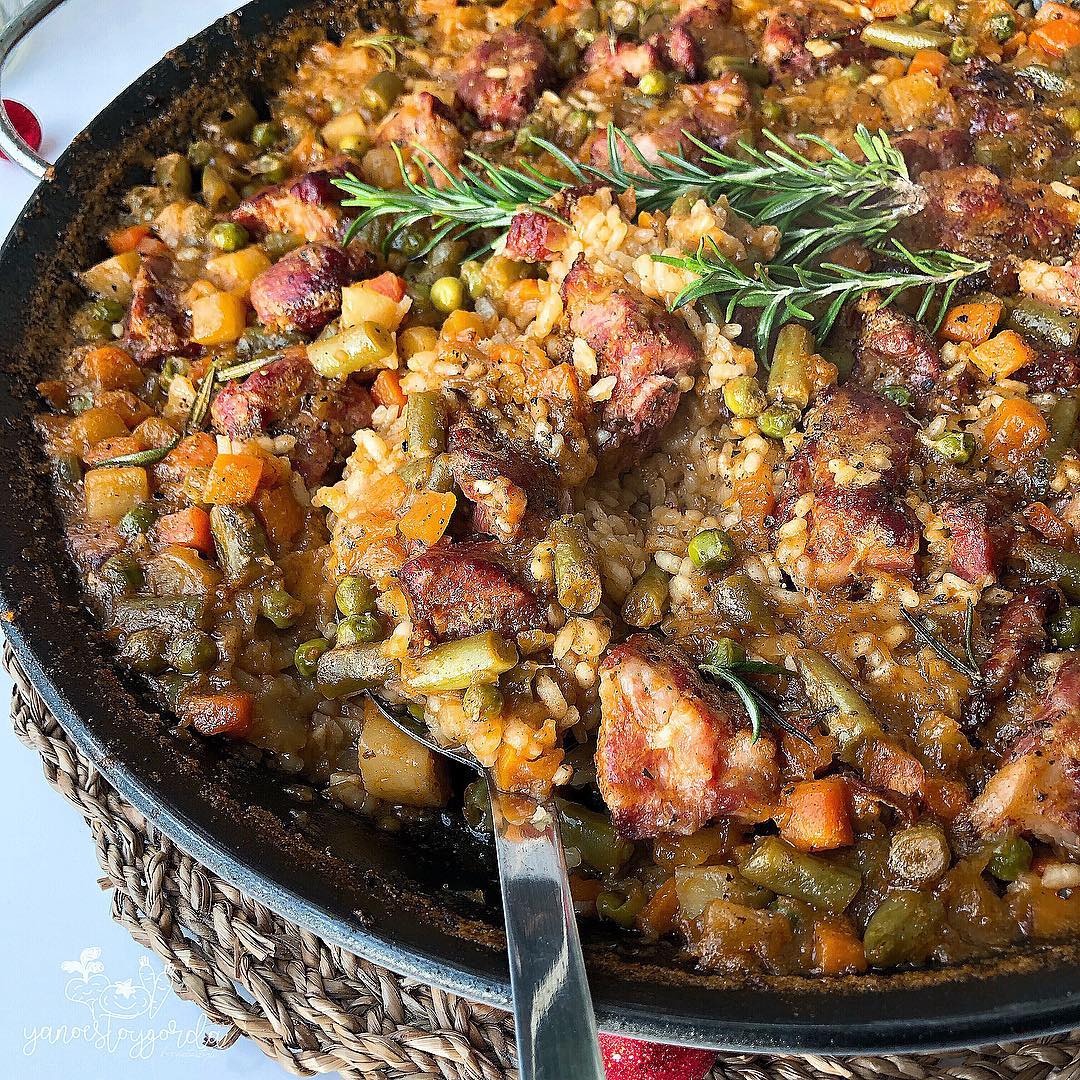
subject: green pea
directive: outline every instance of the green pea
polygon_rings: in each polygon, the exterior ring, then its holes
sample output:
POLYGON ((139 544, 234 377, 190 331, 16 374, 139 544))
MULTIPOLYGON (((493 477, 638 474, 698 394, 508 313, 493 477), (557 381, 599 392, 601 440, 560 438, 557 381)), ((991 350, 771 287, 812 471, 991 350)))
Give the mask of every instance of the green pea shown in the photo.
POLYGON ((912 396, 909 390, 901 384, 891 384, 882 388, 882 395, 894 403, 902 407, 906 407, 910 405, 912 400, 912 396))
POLYGON ((751 376, 741 376, 729 381, 723 388, 724 403, 733 415, 740 418, 752 418, 758 416, 765 408, 767 403, 765 394, 755 378, 751 376))
POLYGON ((791 434, 799 417, 799 413, 794 409, 780 405, 772 405, 764 410, 758 417, 758 425, 762 434, 770 438, 781 439, 791 434))
POLYGON ((657 97, 667 93, 670 87, 669 79, 663 71, 652 70, 647 72, 639 79, 638 88, 641 93, 647 96, 657 97))
POLYGON ((1016 21, 1013 15, 1006 13, 1000 13, 991 17, 988 21, 988 30, 997 42, 1003 43, 1013 36, 1016 30, 1016 21))
POLYGON ((157 519, 157 512, 150 504, 142 504, 127 512, 120 520, 118 524, 120 534, 128 538, 147 533, 157 519))
POLYGON ((853 85, 860 85, 868 76, 869 72, 865 66, 858 62, 854 62, 845 66, 842 72, 844 79, 853 85))
POLYGON ((491 834, 494 828, 490 796, 486 780, 480 779, 468 785, 464 793, 462 813, 470 828, 479 834, 491 834))
POLYGON ((111 557, 102 564, 97 574, 113 596, 130 596, 136 593, 142 588, 145 579, 141 568, 133 556, 126 552, 119 552, 111 557))
POLYGON ((716 572, 726 569, 735 561, 737 554, 734 542, 726 532, 716 529, 700 531, 689 543, 688 554, 694 566, 699 569, 716 572))
POLYGON ((352 616, 370 612, 374 609, 376 599, 374 587, 369 579, 363 576, 349 576, 342 579, 337 588, 335 596, 338 609, 344 616, 352 616))
POLYGON ((967 463, 973 455, 976 449, 976 443, 973 435, 968 432, 950 431, 931 442, 931 447, 936 456, 944 461, 961 465, 967 463))
POLYGON ((74 395, 69 402, 69 407, 74 415, 79 415, 94 406, 92 396, 86 395, 74 395))
POLYGON ((959 65, 965 62, 975 54, 978 44, 969 38, 961 37, 956 37, 953 42, 950 50, 949 57, 951 63, 959 65))
POLYGON ((329 642, 322 638, 316 638, 308 641, 297 647, 294 657, 294 665, 301 677, 308 679, 315 678, 318 660, 329 647, 329 642))
POLYGON ((720 637, 712 644, 707 659, 708 665, 724 668, 729 668, 745 660, 746 656, 745 650, 741 644, 732 638, 728 637, 720 637))
POLYGON ((264 181, 272 183, 278 183, 284 179, 287 171, 284 160, 277 155, 269 154, 259 159, 255 164, 256 170, 264 181))
POLYGON ((215 156, 215 146, 206 140, 200 140, 190 144, 187 155, 188 160, 192 167, 198 169, 203 169, 209 165, 215 156))
POLYGON ((205 632, 196 630, 171 639, 166 642, 164 655, 169 665, 180 674, 193 675, 212 666, 218 660, 218 649, 212 638, 205 632))
POLYGON ((164 656, 166 641, 166 632, 156 629, 143 629, 127 636, 120 651, 120 658, 133 669, 145 674, 157 674, 164 670, 167 665, 164 656))
POLYGON ((993 876, 1004 882, 1013 882, 1030 868, 1033 854, 1030 843, 1020 836, 1012 835, 1003 839, 994 847, 986 867, 993 876))
POLYGON ((457 277, 446 276, 438 279, 432 285, 430 291, 430 299, 433 306, 441 313, 448 314, 461 308, 464 301, 464 288, 461 280, 457 277))
POLYGON ((283 134, 281 126, 273 121, 257 123, 252 129, 250 138, 252 143, 259 149, 268 149, 280 141, 283 134))
POLYGON ((262 242, 262 246, 271 259, 276 260, 298 247, 303 243, 302 239, 293 234, 286 232, 275 231, 267 234, 262 242))
POLYGON ((383 636, 383 628, 378 618, 369 612, 350 616, 338 623, 335 644, 340 645, 366 644, 381 640, 383 636))
POLYGON ((100 299, 91 306, 90 313, 91 317, 97 321, 112 324, 119 322, 123 319, 125 312, 124 306, 115 299, 100 299))
POLYGON ((1059 611, 1049 624, 1049 632, 1055 644, 1061 649, 1075 649, 1080 647, 1080 607, 1066 607, 1059 611))
POLYGON ((242 225, 225 221, 216 223, 209 232, 209 237, 213 245, 222 251, 227 253, 236 251, 248 244, 250 238, 246 229, 242 225))
POLYGON ((262 614, 267 618, 279 629, 285 629, 293 625, 303 612, 303 605, 283 589, 272 589, 262 594, 260 604, 262 614))
POLYGON ((761 107, 761 112, 763 120, 768 124, 772 126, 779 126, 786 120, 786 109, 782 103, 774 100, 767 100, 762 102, 761 107))

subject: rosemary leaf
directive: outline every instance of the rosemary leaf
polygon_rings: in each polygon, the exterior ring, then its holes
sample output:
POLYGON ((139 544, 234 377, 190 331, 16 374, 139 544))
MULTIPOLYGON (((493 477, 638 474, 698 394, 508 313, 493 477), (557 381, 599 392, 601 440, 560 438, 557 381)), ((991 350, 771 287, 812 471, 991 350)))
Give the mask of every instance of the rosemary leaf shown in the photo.
MULTIPOLYGON (((980 683, 982 677, 977 665, 960 658, 939 638, 934 630, 925 619, 916 618, 901 606, 900 614, 911 627, 917 638, 921 641, 943 660, 966 677, 974 684, 980 683)), ((965 638, 965 651, 968 644, 965 638)))
POLYGON ((217 370, 216 379, 219 383, 243 378, 267 365, 280 357, 277 353, 270 353, 228 367, 217 370))
POLYGON ((130 453, 122 455, 92 464, 91 469, 110 467, 148 466, 162 461, 179 443, 179 435, 169 443, 163 446, 130 453))
POLYGON ((701 664, 700 670, 721 681, 737 693, 747 710, 751 723, 754 742, 759 737, 762 714, 783 730, 805 742, 813 746, 812 740, 806 733, 792 723, 771 703, 769 699, 740 676, 750 674, 765 674, 788 675, 788 670, 782 666, 758 661, 739 661, 729 665, 701 664))
POLYGON ((201 380, 194 400, 184 425, 184 434, 200 429, 208 411, 217 376, 217 368, 216 361, 211 361, 201 380))
POLYGON ((395 69, 398 62, 398 54, 395 46, 399 44, 414 44, 414 40, 404 35, 386 33, 368 36, 351 42, 352 47, 370 49, 378 53, 391 69, 395 69))

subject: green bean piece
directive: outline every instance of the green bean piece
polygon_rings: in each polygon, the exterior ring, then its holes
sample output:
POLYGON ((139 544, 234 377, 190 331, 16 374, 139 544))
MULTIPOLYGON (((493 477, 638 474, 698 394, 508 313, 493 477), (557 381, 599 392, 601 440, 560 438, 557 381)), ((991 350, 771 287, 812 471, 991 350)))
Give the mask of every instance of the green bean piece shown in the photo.
POLYGON ((350 575, 342 579, 335 592, 335 600, 338 610, 345 616, 354 616, 374 611, 376 600, 376 591, 370 579, 362 575, 350 575))
POLYGON ((775 439, 783 439, 792 433, 799 418, 799 413, 794 409, 786 406, 774 404, 765 409, 758 417, 758 424, 760 432, 767 437, 775 439))
POLYGON ((274 564, 268 553, 266 536, 252 512, 244 508, 220 505, 212 507, 210 514, 211 532, 218 560, 228 581, 232 583, 243 583, 252 581, 261 573, 273 568, 274 564))
POLYGON ((1030 868, 1033 856, 1032 848, 1029 842, 1020 836, 1014 834, 1005 837, 996 844, 990 855, 987 868, 993 876, 1004 882, 1013 882, 1030 868))
POLYGON ((867 961, 875 967, 888 968, 904 963, 921 963, 927 959, 934 946, 938 928, 944 920, 945 912, 941 901, 922 893, 909 890, 901 890, 885 897, 871 916, 864 933, 864 947, 867 961))
POLYGON ((1006 13, 999 13, 990 17, 987 24, 989 32, 998 43, 1004 43, 1016 33, 1016 21, 1013 15, 1006 13))
POLYGON ((887 865, 894 878, 914 888, 922 888, 932 885, 942 877, 948 869, 951 861, 951 853, 943 830, 933 823, 920 823, 901 830, 893 835, 890 842, 887 865))
POLYGON ((348 645, 360 643, 370 643, 380 641, 384 638, 383 626, 378 618, 374 614, 366 613, 349 616, 338 624, 335 640, 337 645, 348 645))
POLYGON ((119 532, 128 539, 148 533, 157 519, 157 511, 150 504, 142 504, 127 512, 120 520, 117 527, 119 532))
POLYGON ((709 665, 724 668, 729 668, 746 660, 746 651, 740 643, 729 637, 719 637, 710 647, 707 661, 709 665))
POLYGON ((881 727, 869 706, 852 684, 827 657, 813 649, 802 649, 795 654, 794 659, 808 696, 814 708, 827 713, 828 732, 837 738, 846 761, 866 740, 883 735, 881 727))
POLYGON ((609 919, 624 929, 632 929, 638 915, 644 907, 647 899, 641 883, 631 880, 620 883, 617 890, 605 890, 598 895, 596 901, 597 914, 602 919, 609 919))
POLYGON ((596 610, 602 600, 602 584, 597 557, 583 524, 575 518, 569 517, 554 522, 552 528, 552 538, 554 542, 554 569, 557 597, 560 604, 564 609, 576 614, 587 615, 596 610))
POLYGON ((284 135, 281 126, 274 121, 256 123, 251 131, 250 142, 259 149, 269 149, 279 142, 284 135))
POLYGON ((395 350, 395 338, 391 332, 374 322, 366 321, 333 335, 312 342, 307 348, 309 360, 319 373, 330 378, 343 378, 376 365, 395 350))
POLYGON ((949 62, 955 65, 960 65, 964 63, 974 55, 977 50, 977 43, 971 39, 963 36, 959 36, 954 39, 949 52, 949 62))
POLYGON ((250 167, 262 183, 277 183, 283 180, 287 172, 287 165, 285 159, 277 154, 264 154, 253 162, 250 167))
POLYGON ((203 169, 201 185, 201 191, 205 205, 214 213, 235 209, 240 201, 240 197, 236 190, 216 166, 208 165, 203 169))
POLYGON ((1055 644, 1062 649, 1075 649, 1080 647, 1080 607, 1070 606, 1061 610, 1054 616, 1049 625, 1049 632, 1055 644))
POLYGON ((270 589, 263 593, 260 599, 260 612, 279 629, 290 628, 303 613, 304 605, 283 589, 270 589))
POLYGON ((1065 93, 1069 86, 1069 82, 1061 75, 1045 65, 1034 63, 1016 70, 1015 74, 1022 79, 1030 83, 1036 88, 1051 96, 1059 96, 1065 93))
POLYGON ((867 24, 862 31, 861 40, 867 45, 901 55, 912 57, 922 49, 942 50, 953 42, 951 36, 943 32, 911 26, 896 25, 895 20, 877 20, 867 24))
POLYGON ((444 452, 446 448, 447 426, 447 408, 445 396, 437 391, 412 392, 408 397, 406 413, 408 452, 413 460, 433 457, 444 452))
POLYGON ((316 675, 318 660, 328 650, 330 642, 323 638, 316 638, 303 643, 297 647, 294 656, 294 666, 301 677, 307 679, 314 679, 316 675))
POLYGON ((788 322, 778 333, 767 385, 768 396, 775 401, 794 406, 800 410, 807 408, 813 389, 813 380, 809 362, 816 349, 814 336, 806 327, 788 322))
POLYGON ((189 197, 192 191, 193 180, 191 164, 186 156, 174 152, 157 159, 154 170, 156 185, 164 190, 166 194, 174 200, 189 197))
POLYGON ((1034 337, 1059 350, 1068 350, 1074 348, 1080 340, 1080 318, 1031 297, 1023 297, 1011 308, 1005 320, 1005 326, 1024 336, 1034 337))
POLYGON ((752 62, 745 57, 726 55, 716 55, 707 58, 705 63, 706 71, 710 78, 717 79, 728 73, 736 73, 742 76, 747 82, 757 86, 767 86, 772 79, 767 68, 752 62))
POLYGON ((1050 464, 1056 466, 1066 452, 1073 447, 1080 418, 1080 398, 1072 396, 1065 396, 1057 399, 1051 408, 1048 419, 1049 437, 1042 450, 1043 457, 1050 464))
POLYGON ((398 476, 408 485, 416 491, 428 490, 433 468, 434 457, 424 457, 409 462, 398 470, 398 476))
POLYGON ((608 815, 557 797, 555 803, 560 816, 564 845, 577 849, 583 861, 606 876, 614 876, 627 863, 634 853, 634 844, 620 835, 615 829, 608 815))
POLYGON ((721 900, 756 909, 765 908, 773 899, 775 894, 750 882, 733 867, 725 865, 712 865, 695 867, 678 866, 675 871, 675 887, 681 913, 685 918, 698 918, 714 900, 721 900))
POLYGON ((322 653, 316 664, 316 684, 319 692, 329 699, 337 699, 375 688, 382 685, 396 673, 397 663, 383 654, 381 645, 372 643, 358 643, 350 645, 337 646, 322 653))
POLYGON ((954 431, 945 432, 930 443, 931 450, 940 460, 959 465, 966 464, 976 451, 976 443, 974 437, 970 432, 954 431))
POLYGON ((644 571, 634 584, 625 599, 621 615, 628 625, 643 629, 657 625, 662 619, 668 603, 669 589, 669 576, 654 562, 650 562, 644 571))
POLYGON ((842 74, 845 80, 853 85, 858 86, 868 77, 869 73, 868 69, 862 64, 858 62, 853 62, 848 64, 843 68, 842 74))
POLYGON ((363 92, 363 98, 368 107, 376 112, 385 113, 392 107, 404 89, 404 84, 400 77, 392 71, 382 71, 373 77, 365 86, 363 92))
POLYGON ((491 684, 474 684, 465 691, 462 700, 462 705, 467 716, 474 721, 489 721, 498 718, 501 714, 503 707, 503 697, 497 687, 491 684))
POLYGON ((180 674, 193 675, 210 667, 218 661, 218 649, 212 638, 204 631, 196 630, 189 633, 179 635, 168 640, 165 647, 165 658, 169 665, 180 674))
POLYGON ((463 690, 475 683, 492 683, 518 663, 519 655, 515 645, 491 630, 461 639, 436 645, 417 659, 403 666, 403 679, 411 690, 422 693, 435 693, 454 690, 463 690))
POLYGON ((91 315, 95 320, 111 324, 119 322, 124 318, 125 308, 119 301, 109 298, 103 298, 94 302, 91 308, 91 315))
POLYGON ((143 571, 134 556, 126 552, 119 552, 108 559, 97 569, 97 576, 113 597, 129 597, 138 592, 145 582, 143 571))
POLYGON ((247 245, 250 238, 246 229, 241 225, 228 221, 216 223, 209 232, 209 238, 212 244, 220 250, 227 253, 237 251, 247 245))
POLYGON ((128 635, 125 639, 119 654, 122 660, 133 669, 145 674, 158 674, 168 666, 164 656, 167 639, 165 632, 157 629, 144 629, 128 635))
POLYGON ((494 830, 494 825, 489 790, 486 780, 481 778, 468 785, 465 790, 463 798, 463 815, 468 825, 476 832, 483 835, 491 835, 494 830))
POLYGON ((723 388, 723 397, 725 405, 734 416, 740 418, 754 418, 763 411, 767 403, 764 391, 753 376, 739 376, 727 382, 723 388))
POLYGON ((1056 583, 1072 601, 1080 600, 1080 555, 1070 552, 1021 536, 1014 542, 1008 561, 1010 566, 1018 571, 1028 580, 1042 583, 1051 582, 1056 583))
POLYGON ((776 836, 768 836, 761 839, 741 867, 742 876, 752 883, 781 895, 792 896, 822 910, 837 914, 845 910, 861 887, 861 877, 858 871, 800 851, 776 836))
POLYGON ((722 580, 713 592, 714 601, 719 612, 725 615, 740 627, 755 635, 775 635, 778 631, 775 618, 765 598, 751 578, 744 571, 737 571, 722 580))
POLYGON ((274 231, 267 234, 262 242, 262 246, 270 258, 276 261, 291 251, 302 245, 303 241, 301 237, 288 232, 274 231))
POLYGON ((173 595, 158 597, 138 597, 118 601, 113 610, 113 619, 116 626, 123 631, 130 633, 146 629, 159 629, 173 634, 196 628, 206 629, 209 624, 209 611, 203 600, 193 597, 173 595))
POLYGON ((711 529, 700 532, 689 541, 688 552, 690 560, 696 568, 711 572, 720 572, 730 567, 737 557, 735 543, 725 531, 717 529, 711 529))

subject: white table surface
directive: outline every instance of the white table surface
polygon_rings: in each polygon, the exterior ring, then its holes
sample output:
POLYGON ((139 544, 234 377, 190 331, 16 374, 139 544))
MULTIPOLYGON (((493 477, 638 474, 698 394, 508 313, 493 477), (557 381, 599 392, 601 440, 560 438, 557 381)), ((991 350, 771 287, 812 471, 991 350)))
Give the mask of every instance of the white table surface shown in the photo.
MULTIPOLYGON (((126 1080, 151 1076, 156 1080, 190 1080, 195 1069, 200 1080, 241 1077, 261 1080, 288 1075, 244 1039, 226 1052, 205 1048, 204 1035, 213 1033, 200 1009, 174 996, 159 962, 110 919, 110 897, 95 884, 100 874, 87 829, 77 811, 45 784, 37 755, 20 746, 5 722, 0 730, 0 864, 5 868, 0 903, 0 1076, 49 1080, 126 1080)), ((101 108, 164 53, 241 3, 217 0, 70 0, 20 47, 4 75, 4 96, 23 101, 35 111, 44 128, 44 155, 53 159, 101 108)), ((35 183, 9 163, 0 160, 0 235, 7 233, 35 183)), ((11 682, 0 672, 0 708, 6 708, 11 682)))

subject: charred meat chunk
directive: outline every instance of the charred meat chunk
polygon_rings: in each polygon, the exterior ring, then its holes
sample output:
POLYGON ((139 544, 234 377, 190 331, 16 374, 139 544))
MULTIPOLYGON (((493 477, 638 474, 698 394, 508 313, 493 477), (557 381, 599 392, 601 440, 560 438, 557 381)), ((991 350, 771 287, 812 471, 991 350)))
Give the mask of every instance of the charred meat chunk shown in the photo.
POLYGON ((876 308, 865 315, 857 348, 859 374, 868 385, 883 383, 902 384, 917 394, 925 394, 934 388, 943 371, 939 349, 930 332, 920 322, 893 306, 876 308))
POLYGON ((900 493, 914 444, 914 427, 899 407, 873 393, 847 386, 828 389, 807 420, 807 438, 789 465, 788 476, 779 511, 780 524, 791 519, 804 496, 813 496, 807 516, 807 538, 803 574, 809 586, 824 589, 839 585, 866 569, 910 574, 914 567, 920 535, 900 493))
POLYGON ((596 274, 580 254, 563 282, 562 296, 572 332, 586 341, 597 357, 598 378, 613 376, 617 379, 610 398, 601 407, 596 439, 601 453, 608 455, 620 450, 624 463, 637 459, 653 448, 662 430, 676 413, 680 396, 679 377, 691 372, 701 359, 701 347, 681 318, 637 291, 596 274))
POLYGON ((511 637, 520 632, 539 629, 546 625, 546 613, 540 600, 499 557, 498 545, 485 542, 443 542, 407 560, 400 569, 399 582, 406 599, 416 638, 422 642, 453 640, 488 631, 511 637))
POLYGON ((423 178, 417 163, 429 171, 436 187, 443 188, 450 182, 442 170, 455 174, 463 160, 465 141, 455 122, 452 110, 433 94, 423 91, 404 96, 376 131, 374 147, 362 159, 362 171, 367 181, 389 189, 403 187, 401 168, 395 149, 400 151, 411 178, 417 180, 423 178))
POLYGON ((980 499, 948 501, 939 508, 939 516, 949 531, 949 553, 952 572, 967 581, 972 583, 991 579, 996 581, 1003 550, 1001 540, 993 525, 987 501, 980 499))
POLYGON ((910 176, 914 181, 924 172, 951 169, 971 162, 972 147, 969 133, 955 128, 917 129, 892 138, 893 147, 903 155, 910 176))
POLYGON ((289 184, 268 188, 242 201, 238 208, 230 214, 230 220, 241 225, 256 237, 262 237, 271 232, 282 232, 301 237, 308 242, 327 242, 342 239, 342 213, 339 205, 345 194, 331 182, 346 175, 346 168, 313 170, 289 184))
POLYGON ((984 686, 983 693, 990 700, 997 700, 1011 687, 1019 671, 1043 651, 1047 637, 1046 626, 1047 619, 1057 599, 1056 591, 1048 586, 1038 585, 1029 587, 1015 594, 1005 605, 991 638, 989 655, 982 667, 984 686))
POLYGON ((602 715, 595 758, 599 788, 618 831, 635 840, 669 834, 690 835, 720 815, 756 822, 767 818, 777 795, 779 776, 774 743, 763 735, 755 743, 743 708, 736 696, 704 683, 680 650, 649 635, 637 634, 610 651, 602 663, 600 691, 602 715))
POLYGON ((305 334, 316 334, 341 311, 341 289, 357 276, 357 268, 352 257, 337 245, 312 243, 291 252, 255 278, 250 287, 250 300, 258 319, 267 327, 278 330, 293 329, 305 334))
POLYGON ((728 27, 732 6, 730 0, 690 0, 680 5, 681 10, 672 22, 671 27, 661 38, 666 56, 673 67, 679 69, 692 81, 701 78, 706 60, 711 56, 731 51, 730 31, 728 27))
POLYGON ((518 126, 524 121, 542 91, 553 83, 555 75, 554 68, 543 40, 532 30, 505 28, 497 32, 470 52, 465 58, 457 87, 457 97, 464 107, 474 114, 484 128, 518 126))
POLYGON ((185 352, 190 346, 189 327, 175 290, 169 282, 170 264, 164 258, 144 258, 134 281, 132 298, 124 329, 124 347, 140 364, 185 352))

